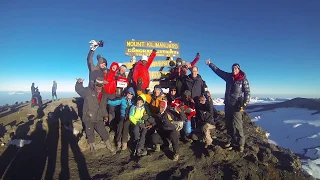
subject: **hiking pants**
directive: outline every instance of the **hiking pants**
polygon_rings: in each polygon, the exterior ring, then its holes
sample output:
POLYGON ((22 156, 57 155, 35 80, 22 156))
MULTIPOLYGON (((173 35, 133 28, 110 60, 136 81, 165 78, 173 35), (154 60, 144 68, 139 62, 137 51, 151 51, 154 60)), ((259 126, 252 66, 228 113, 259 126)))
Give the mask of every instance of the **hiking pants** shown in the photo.
POLYGON ((227 106, 226 104, 225 109, 225 116, 228 134, 231 136, 231 143, 235 145, 241 145, 241 146, 245 145, 245 138, 243 130, 243 116, 242 112, 239 111, 239 108, 232 106, 227 106))
POLYGON ((206 144, 207 145, 211 145, 213 140, 211 136, 211 130, 214 129, 215 126, 211 124, 207 123, 202 126, 202 131, 204 134, 204 140, 206 144))
POLYGON ((167 130, 157 129, 157 133, 154 133, 152 136, 152 143, 155 144, 164 144, 164 146, 169 147, 169 143, 168 140, 170 140, 172 144, 173 150, 174 153, 177 154, 179 150, 179 146, 178 142, 179 142, 178 132, 175 130, 167 130))
POLYGON ((104 122, 102 121, 98 121, 94 122, 90 121, 84 121, 85 127, 86 128, 85 130, 87 137, 88 144, 89 143, 94 143, 95 141, 95 136, 94 129, 98 133, 104 142, 108 140, 109 138, 109 134, 105 127, 104 122))
MULTIPOLYGON (((109 116, 108 114, 109 122, 111 123, 113 119, 114 121, 115 117, 115 106, 108 105, 108 112, 109 116)), ((116 96, 115 94, 108 94, 108 100, 113 100, 117 97, 116 96)))
POLYGON ((146 128, 142 128, 137 125, 134 125, 133 127, 134 141, 137 142, 138 142, 137 147, 137 149, 144 149, 145 145, 147 130, 146 128))
POLYGON ((128 138, 130 122, 127 118, 123 117, 121 117, 119 122, 117 126, 117 130, 116 139, 117 142, 127 143, 128 142, 128 138))

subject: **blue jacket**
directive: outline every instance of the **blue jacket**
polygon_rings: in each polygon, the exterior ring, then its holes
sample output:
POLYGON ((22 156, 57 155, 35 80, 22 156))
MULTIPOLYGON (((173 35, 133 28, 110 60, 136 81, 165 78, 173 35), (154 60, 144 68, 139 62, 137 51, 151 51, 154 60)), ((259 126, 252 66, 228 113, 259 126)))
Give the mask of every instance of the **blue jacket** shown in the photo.
MULTIPOLYGON (((126 96, 125 96, 120 99, 114 100, 108 100, 108 104, 112 106, 116 106, 120 105, 121 117, 128 117, 127 111, 130 112, 126 109, 129 108, 132 104, 132 99, 128 100, 126 96)), ((127 91, 127 92, 131 92, 134 96, 135 95, 134 91, 132 87, 130 87, 127 91)))

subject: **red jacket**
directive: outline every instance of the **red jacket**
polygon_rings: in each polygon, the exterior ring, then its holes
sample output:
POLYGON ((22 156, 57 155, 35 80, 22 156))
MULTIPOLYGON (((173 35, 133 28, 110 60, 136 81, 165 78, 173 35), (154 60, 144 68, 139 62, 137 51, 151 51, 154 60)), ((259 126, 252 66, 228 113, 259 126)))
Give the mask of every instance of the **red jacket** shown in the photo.
POLYGON ((191 97, 187 103, 184 103, 182 99, 182 98, 176 98, 173 103, 172 102, 170 106, 173 107, 181 107, 179 108, 183 107, 185 109, 190 108, 191 110, 191 112, 189 113, 184 113, 187 115, 187 119, 190 120, 191 120, 191 116, 192 118, 195 114, 196 116, 195 104, 192 98, 191 97))
POLYGON ((114 94, 116 91, 117 83, 115 79, 115 77, 116 73, 119 68, 119 67, 118 63, 114 62, 113 62, 110 67, 110 68, 109 72, 105 73, 104 74, 104 80, 108 82, 108 83, 104 85, 104 89, 107 94, 114 94), (115 64, 117 68, 116 71, 114 71, 112 70, 112 66, 114 66, 115 64))
POLYGON ((149 87, 150 80, 149 69, 149 68, 153 61, 156 56, 156 52, 152 52, 146 64, 145 65, 141 62, 143 61, 138 61, 135 65, 132 78, 135 84, 137 85, 138 79, 139 78, 143 79, 142 80, 142 89, 145 89, 149 87))
MULTIPOLYGON (((169 80, 173 80, 174 79, 184 77, 182 76, 187 75, 188 68, 185 66, 181 66, 183 67, 175 67, 170 70, 169 79, 169 80)), ((192 66, 194 66, 200 59, 200 57, 198 56, 189 64, 192 66)))

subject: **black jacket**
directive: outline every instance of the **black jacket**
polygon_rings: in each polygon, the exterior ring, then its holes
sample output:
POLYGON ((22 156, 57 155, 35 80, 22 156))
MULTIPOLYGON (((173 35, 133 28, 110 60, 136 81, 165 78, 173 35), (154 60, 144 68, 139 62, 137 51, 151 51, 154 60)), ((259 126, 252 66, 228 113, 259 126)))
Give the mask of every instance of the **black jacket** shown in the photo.
POLYGON ((182 93, 186 90, 192 91, 191 92, 192 99, 193 98, 198 98, 202 95, 203 95, 205 90, 204 89, 205 84, 204 83, 202 77, 198 74, 196 78, 193 78, 191 74, 187 76, 186 75, 184 79, 183 78, 182 93))
POLYGON ((94 65, 92 57, 93 57, 94 53, 94 51, 90 50, 87 57, 87 63, 89 71, 89 87, 94 87, 94 85, 93 84, 95 80, 99 77, 104 78, 104 71, 107 69, 101 69, 98 64, 96 65, 94 65))
POLYGON ((92 122, 102 121, 106 116, 107 118, 108 114, 106 107, 107 103, 107 95, 102 88, 102 98, 99 105, 97 94, 93 88, 85 87, 83 87, 83 83, 79 83, 77 82, 75 86, 75 90, 83 99, 84 97, 83 114, 83 118, 82 116, 83 121, 94 121, 92 122))
POLYGON ((186 119, 186 115, 183 112, 179 114, 177 112, 167 109, 161 114, 162 113, 158 113, 156 116, 156 121, 157 127, 163 130, 175 130, 176 128, 174 124, 173 125, 173 121, 181 121, 185 119, 186 119))
POLYGON ((219 68, 212 63, 209 66, 219 77, 226 81, 226 85, 225 98, 224 104, 232 106, 243 106, 243 103, 248 104, 250 100, 250 89, 248 80, 247 80, 244 72, 241 71, 239 72, 244 74, 244 78, 240 80, 234 81, 233 79, 233 75, 232 73, 228 73, 219 69, 219 68))
POLYGON ((214 107, 212 99, 211 98, 208 102, 207 100, 205 104, 200 104, 200 102, 197 109, 197 119, 200 124, 206 124, 204 123, 214 124, 215 119, 216 119, 218 114, 217 113, 216 109, 214 107))

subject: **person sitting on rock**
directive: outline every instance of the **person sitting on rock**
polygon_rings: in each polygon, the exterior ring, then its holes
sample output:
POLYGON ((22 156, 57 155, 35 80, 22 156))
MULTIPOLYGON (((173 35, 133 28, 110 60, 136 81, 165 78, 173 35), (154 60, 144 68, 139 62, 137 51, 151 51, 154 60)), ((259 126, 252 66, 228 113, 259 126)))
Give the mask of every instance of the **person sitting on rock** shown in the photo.
POLYGON ((205 142, 205 148, 206 148, 211 145, 212 145, 213 140, 212 139, 211 130, 215 129, 215 119, 217 116, 217 112, 214 107, 213 102, 211 98, 211 96, 209 92, 206 92, 206 98, 205 96, 201 96, 199 99, 199 105, 197 111, 197 117, 196 117, 198 125, 201 129, 204 135, 203 141, 205 142))
POLYGON ((154 119, 150 116, 150 114, 149 110, 147 106, 145 106, 146 100, 146 98, 144 94, 142 94, 138 96, 136 104, 137 105, 131 106, 129 113, 129 119, 133 126, 134 141, 136 145, 135 152, 134 154, 138 156, 143 156, 147 154, 147 152, 145 148, 146 135, 148 130, 152 128, 155 123, 154 119))
POLYGON ((118 149, 125 150, 127 149, 128 136, 129 132, 129 128, 130 122, 128 117, 129 113, 129 109, 132 104, 132 99, 135 95, 134 89, 131 86, 127 91, 127 92, 126 96, 122 97, 121 99, 113 100, 108 100, 108 104, 112 106, 116 106, 120 105, 120 109, 121 115, 120 119, 117 125, 116 137, 117 147, 118 149))
POLYGON ((107 100, 107 95, 103 90, 103 78, 97 78, 94 83, 94 87, 83 87, 83 79, 79 78, 76 83, 75 87, 75 91, 84 99, 83 111, 83 115, 82 119, 84 123, 85 127, 85 131, 87 136, 87 140, 90 146, 91 152, 95 151, 95 135, 94 131, 95 129, 106 145, 107 149, 111 150, 111 153, 115 153, 115 149, 112 146, 109 139, 109 134, 105 127, 104 122, 108 120, 108 113, 106 107, 108 99, 107 100))
POLYGON ((172 104, 171 102, 171 107, 173 108, 178 107, 185 113, 187 117, 184 121, 184 128, 183 126, 184 132, 183 139, 186 141, 190 141, 189 138, 191 138, 190 135, 192 131, 191 120, 192 117, 196 115, 195 104, 195 103, 191 97, 191 93, 189 90, 185 90, 182 96, 183 97, 176 98, 172 104))
POLYGON ((179 137, 177 129, 178 129, 174 122, 178 121, 182 121, 187 118, 185 114, 181 109, 177 107, 176 111, 172 111, 168 108, 167 107, 167 102, 163 100, 159 102, 159 113, 155 116, 156 126, 156 131, 157 133, 152 134, 152 141, 156 146, 155 151, 160 151, 160 145, 164 143, 164 148, 168 149, 169 148, 169 144, 168 139, 171 141, 173 149, 174 157, 173 155, 173 160, 176 161, 179 159, 179 145, 178 140, 179 142, 179 137))
POLYGON ((136 63, 135 64, 132 76, 132 80, 134 81, 135 85, 136 88, 138 84, 138 80, 140 77, 142 81, 142 85, 141 87, 144 92, 145 90, 145 89, 149 87, 150 81, 149 68, 151 65, 153 61, 156 56, 156 54, 157 50, 153 49, 152 53, 151 53, 149 58, 146 56, 142 56, 141 60, 136 63))
POLYGON ((178 97, 177 90, 176 86, 173 86, 169 88, 169 92, 166 96, 167 101, 169 108, 172 102, 173 103, 176 98, 178 97))
POLYGON ((250 99, 250 90, 249 83, 244 72, 240 69, 240 65, 237 63, 232 64, 232 73, 230 73, 220 70, 217 66, 210 62, 209 58, 206 63, 212 70, 216 74, 226 82, 225 101, 224 99, 225 109, 225 114, 228 134, 231 136, 231 141, 224 146, 228 149, 239 147, 239 151, 242 152, 244 151, 245 139, 243 128, 243 111, 249 103, 250 99))
POLYGON ((143 91, 141 89, 141 85, 139 82, 137 89, 137 94, 139 95, 143 94, 145 95, 146 99, 146 102, 150 105, 150 109, 152 114, 157 114, 159 110, 159 104, 161 100, 166 99, 166 95, 163 91, 160 85, 155 85, 154 88, 153 93, 152 95, 148 93, 144 94, 143 91))

